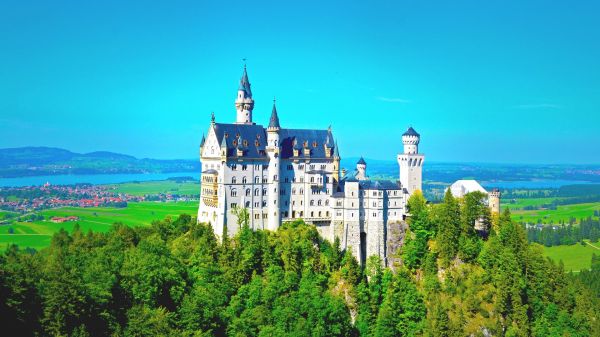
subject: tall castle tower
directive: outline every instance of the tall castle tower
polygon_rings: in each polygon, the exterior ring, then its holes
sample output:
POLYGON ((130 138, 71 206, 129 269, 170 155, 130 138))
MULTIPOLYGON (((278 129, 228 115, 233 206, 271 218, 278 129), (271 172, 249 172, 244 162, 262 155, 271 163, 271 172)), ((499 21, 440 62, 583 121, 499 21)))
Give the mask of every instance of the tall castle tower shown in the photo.
POLYGON ((402 136, 402 140, 404 147, 404 152, 397 157, 400 170, 400 181, 402 185, 408 192, 410 194, 417 190, 422 190, 422 168, 425 157, 423 154, 419 154, 418 147, 420 140, 420 136, 411 126, 402 136))
POLYGON ((244 69, 242 77, 241 77, 236 100, 235 104, 237 112, 236 124, 254 124, 252 121, 252 113, 254 106, 254 101, 252 98, 251 86, 247 74, 246 65, 244 65, 244 69))
POLYGON ((281 223, 280 204, 280 151, 281 147, 280 140, 280 125, 275 103, 274 100, 272 112, 267 130, 267 144, 266 151, 269 159, 268 172, 268 224, 267 222, 268 229, 273 231, 277 230, 281 223))
POLYGON ((490 208, 491 213, 494 214, 499 214, 500 212, 500 200, 501 194, 499 189, 498 188, 494 188, 493 190, 488 193, 488 204, 490 208))

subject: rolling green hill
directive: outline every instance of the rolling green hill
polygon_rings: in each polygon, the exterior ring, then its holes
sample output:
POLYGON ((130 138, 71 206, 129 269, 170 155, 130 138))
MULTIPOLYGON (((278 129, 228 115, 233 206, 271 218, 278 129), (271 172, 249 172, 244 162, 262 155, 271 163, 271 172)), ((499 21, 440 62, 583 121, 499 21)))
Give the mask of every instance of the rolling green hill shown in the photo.
POLYGON ((127 155, 103 151, 99 151, 83 154, 57 148, 43 147, 23 147, 21 148, 14 148, 0 149, 0 178, 6 178, 30 176, 68 174, 95 174, 118 173, 155 173, 178 172, 199 172, 200 164, 194 160, 162 160, 145 158, 141 159, 127 155))

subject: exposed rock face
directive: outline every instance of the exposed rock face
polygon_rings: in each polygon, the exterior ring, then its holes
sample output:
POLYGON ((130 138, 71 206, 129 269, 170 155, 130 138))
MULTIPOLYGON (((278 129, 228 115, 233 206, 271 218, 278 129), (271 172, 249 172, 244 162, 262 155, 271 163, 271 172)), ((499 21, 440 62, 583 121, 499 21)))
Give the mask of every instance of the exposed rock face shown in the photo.
POLYGON ((404 240, 406 233, 407 228, 408 230, 408 224, 405 221, 389 223, 387 229, 387 265, 393 269, 401 264, 400 253, 400 247, 404 244, 404 240))

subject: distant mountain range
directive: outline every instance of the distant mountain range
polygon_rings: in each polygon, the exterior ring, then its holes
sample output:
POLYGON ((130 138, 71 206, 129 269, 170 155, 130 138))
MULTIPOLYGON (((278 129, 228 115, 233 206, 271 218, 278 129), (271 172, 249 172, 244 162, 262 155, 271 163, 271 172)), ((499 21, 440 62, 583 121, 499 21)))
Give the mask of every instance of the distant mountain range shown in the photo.
MULTIPOLYGON (((139 159, 133 156, 105 151, 99 151, 81 154, 58 148, 42 147, 0 148, 0 178, 10 178, 49 175, 78 174, 104 174, 200 172, 201 166, 198 160, 189 159, 169 160, 162 160, 145 158, 139 159)), ((426 181, 433 182, 451 182, 461 179, 474 179, 486 181, 492 181, 503 180, 507 181, 524 180, 571 180, 595 182, 600 182, 600 165, 538 165, 508 164, 452 163, 444 163, 428 162, 424 167, 424 176, 426 181)), ((377 160, 366 158, 367 164, 367 173, 374 179, 398 179, 398 164, 393 160, 377 160)), ((350 171, 355 169, 358 157, 342 158, 341 167, 350 171)))
POLYGON ((0 149, 0 178, 4 178, 47 175, 74 174, 106 174, 129 173, 158 173, 181 172, 198 172, 200 168, 200 162, 193 160, 163 160, 143 158, 141 159, 128 155, 104 151, 99 151, 81 154, 58 148, 44 147, 23 147, 19 148, 12 148, 0 149))

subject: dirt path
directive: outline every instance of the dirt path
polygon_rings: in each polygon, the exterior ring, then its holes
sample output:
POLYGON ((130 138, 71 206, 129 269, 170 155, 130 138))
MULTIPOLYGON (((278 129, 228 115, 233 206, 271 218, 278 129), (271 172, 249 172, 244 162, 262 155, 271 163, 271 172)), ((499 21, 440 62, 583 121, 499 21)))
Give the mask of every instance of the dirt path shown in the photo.
POLYGON ((594 246, 596 245, 593 245, 589 242, 588 241, 584 241, 585 243, 594 248, 598 250, 600 250, 600 247, 594 246))

